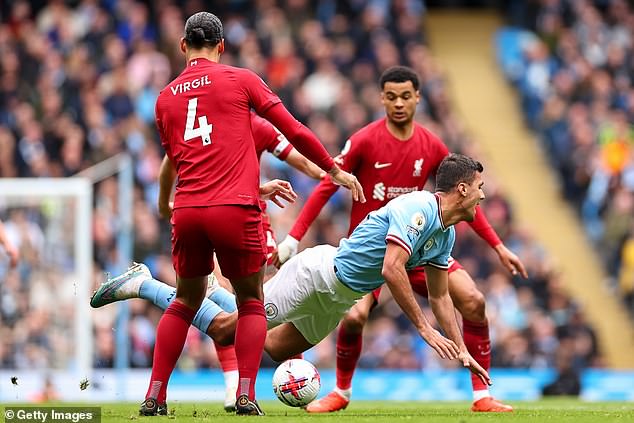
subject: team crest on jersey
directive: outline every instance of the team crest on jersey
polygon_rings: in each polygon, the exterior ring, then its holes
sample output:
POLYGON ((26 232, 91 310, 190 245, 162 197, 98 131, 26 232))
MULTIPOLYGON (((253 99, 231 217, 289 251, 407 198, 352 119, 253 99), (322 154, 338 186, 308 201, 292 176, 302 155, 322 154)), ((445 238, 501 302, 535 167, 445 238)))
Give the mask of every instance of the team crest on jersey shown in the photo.
POLYGON ((414 177, 418 177, 421 176, 422 168, 424 160, 423 158, 419 159, 414 162, 414 168, 413 175, 414 177))
POLYGON ((276 305, 272 303, 266 303, 264 307, 267 320, 270 320, 274 318, 278 315, 278 309, 276 305))
POLYGON ((374 186, 373 191, 373 193, 372 198, 379 201, 384 201, 385 199, 386 190, 385 186, 383 182, 379 182, 374 186))
POLYGON ((433 247, 434 243, 435 242, 433 238, 431 238, 424 244, 423 249, 424 251, 428 251, 433 247))

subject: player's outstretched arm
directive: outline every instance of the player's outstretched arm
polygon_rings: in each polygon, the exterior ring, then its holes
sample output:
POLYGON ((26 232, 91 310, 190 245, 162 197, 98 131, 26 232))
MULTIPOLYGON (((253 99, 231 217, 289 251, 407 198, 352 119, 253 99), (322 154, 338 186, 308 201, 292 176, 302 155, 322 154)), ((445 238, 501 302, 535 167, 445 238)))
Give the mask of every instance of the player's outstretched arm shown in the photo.
POLYGON ((488 372, 479 365, 468 352, 457 323, 454 309, 454 305, 449 294, 448 287, 448 277, 447 270, 441 269, 428 265, 425 269, 427 277, 428 297, 430 305, 434 314, 440 325, 449 338, 456 343, 459 349, 458 358, 464 366, 470 369, 474 374, 478 375, 483 382, 489 385, 492 383, 488 372))
POLYGON ((366 199, 361 185, 355 176, 343 170, 336 165, 328 172, 332 180, 335 184, 343 186, 351 190, 353 201, 360 201, 361 203, 365 203, 366 199))
POLYGON ((159 184, 158 207, 159 214, 164 218, 169 219, 172 214, 173 204, 171 201, 171 195, 176 177, 176 171, 169 157, 166 154, 161 164, 159 171, 159 184))
POLYGON ((444 337, 429 324, 418 304, 414 296, 405 267, 409 254, 403 248, 388 240, 382 271, 382 275, 396 302, 416 328, 422 338, 438 353, 441 358, 447 358, 451 359, 458 358, 459 350, 456 343, 444 337))
POLYGON ((344 171, 338 167, 313 132, 296 120, 281 103, 278 103, 267 109, 262 116, 280 130, 297 150, 322 169, 329 173, 334 183, 345 187, 351 190, 354 201, 365 202, 365 197, 361 186, 356 177, 349 173, 344 171))
POLYGON ((324 178, 327 173, 321 169, 296 150, 292 149, 289 153, 285 160, 288 164, 299 171, 316 180, 320 180, 324 178))

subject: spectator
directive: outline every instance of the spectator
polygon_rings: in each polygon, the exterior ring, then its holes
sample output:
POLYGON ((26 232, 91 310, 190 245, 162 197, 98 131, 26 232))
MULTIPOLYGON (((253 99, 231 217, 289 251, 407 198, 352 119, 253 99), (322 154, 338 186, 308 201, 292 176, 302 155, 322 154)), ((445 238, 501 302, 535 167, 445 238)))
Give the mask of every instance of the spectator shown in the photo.
POLYGON ((534 19, 525 21, 524 25, 536 33, 535 41, 529 42, 525 50, 525 62, 520 72, 520 89, 524 113, 529 126, 538 132, 552 160, 552 165, 560 174, 564 194, 578 209, 589 236, 596 244, 614 284, 613 288, 620 284, 624 300, 634 315, 629 278, 631 263, 629 251, 632 240, 632 219, 634 208, 634 112, 634 42, 631 25, 634 15, 631 3, 623 0, 604 2, 555 0, 546 2, 535 3, 534 19), (541 62, 541 71, 535 66, 541 62))

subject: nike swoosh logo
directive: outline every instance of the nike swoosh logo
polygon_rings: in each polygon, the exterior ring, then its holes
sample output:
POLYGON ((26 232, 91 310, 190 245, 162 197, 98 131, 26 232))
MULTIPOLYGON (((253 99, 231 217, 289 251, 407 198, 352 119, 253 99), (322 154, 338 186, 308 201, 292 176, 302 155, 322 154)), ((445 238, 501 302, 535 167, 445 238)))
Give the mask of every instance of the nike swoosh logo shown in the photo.
POLYGON ((387 167, 392 165, 392 163, 383 163, 375 162, 374 167, 377 169, 379 169, 387 167))

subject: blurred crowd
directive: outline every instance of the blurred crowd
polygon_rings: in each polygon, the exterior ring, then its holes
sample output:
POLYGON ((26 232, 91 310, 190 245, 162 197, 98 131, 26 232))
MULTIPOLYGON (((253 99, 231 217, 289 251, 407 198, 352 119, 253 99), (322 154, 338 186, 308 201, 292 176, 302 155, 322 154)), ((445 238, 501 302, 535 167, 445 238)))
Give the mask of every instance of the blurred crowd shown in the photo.
MULTIPOLYGON (((3 5, 0 29, 0 176, 5 177, 69 176, 116 153, 127 152, 134 158, 134 260, 147 263, 156 277, 173 285, 175 277, 171 264, 169 225, 158 218, 156 207, 158 168, 163 155, 153 121, 154 102, 159 90, 182 70, 185 61, 177 47, 186 16, 205 8, 201 1, 94 0, 31 2, 17 0, 3 5)), ((421 101, 416 119, 441 137, 450 149, 480 158, 477 141, 471 139, 450 102, 446 78, 426 43, 424 29, 425 4, 422 0, 364 1, 255 0, 215 1, 213 11, 224 21, 227 50, 220 61, 252 69, 265 79, 295 116, 314 130, 332 155, 338 154, 348 136, 372 120, 383 116, 377 75, 389 66, 401 64, 412 66, 421 77, 421 101)), ((562 356, 577 369, 602 364, 597 340, 582 311, 562 288, 557 268, 530 235, 513 221, 513 210, 487 170, 487 199, 482 207, 504 242, 524 260, 530 276, 528 280, 511 277, 499 264, 496 254, 466 226, 459 226, 455 253, 485 293, 492 337, 494 367, 540 368, 554 366, 562 356)), ((46 309, 32 298, 41 284, 29 275, 38 272, 53 289, 71 282, 43 271, 36 255, 8 274, 3 270, 0 286, 0 366, 26 368, 70 365, 52 357, 71 357, 73 322, 47 318, 46 309)), ((366 329, 361 366, 418 369, 452 365, 437 359, 415 333, 388 293, 366 329)), ((118 272, 117 229, 117 180, 111 177, 95 185, 93 229, 95 284, 102 282, 104 272, 118 272)), ((151 364, 155 327, 162 312, 141 300, 130 301, 130 366, 146 367, 151 364)), ((300 195, 299 203, 284 209, 269 207, 277 237, 282 240, 315 183, 270 155, 262 158, 262 178, 288 178, 300 195)), ((348 228, 349 195, 342 190, 333 197, 303 241, 301 247, 322 243, 337 244, 348 228)), ((114 362, 116 306, 93 311, 96 367, 112 367, 114 362)), ((179 365, 183 368, 218 366, 210 339, 192 330, 179 365)), ((319 366, 333 366, 335 358, 334 339, 328 338, 306 355, 319 366)), ((22 249, 27 245, 17 217, 0 211, 11 237, 22 249)), ((43 210, 37 208, 18 213, 33 227, 42 221, 43 210)), ((53 303, 72 309, 72 301, 89 301, 69 296, 53 303)))
POLYGON ((590 239, 594 242, 611 277, 611 287, 621 295, 634 319, 634 9, 631 2, 623 0, 543 0, 532 2, 517 2, 510 16, 512 23, 531 31, 518 43, 524 57, 509 73, 519 90, 527 124, 538 133, 554 167, 561 177, 563 193, 579 211, 590 239))

